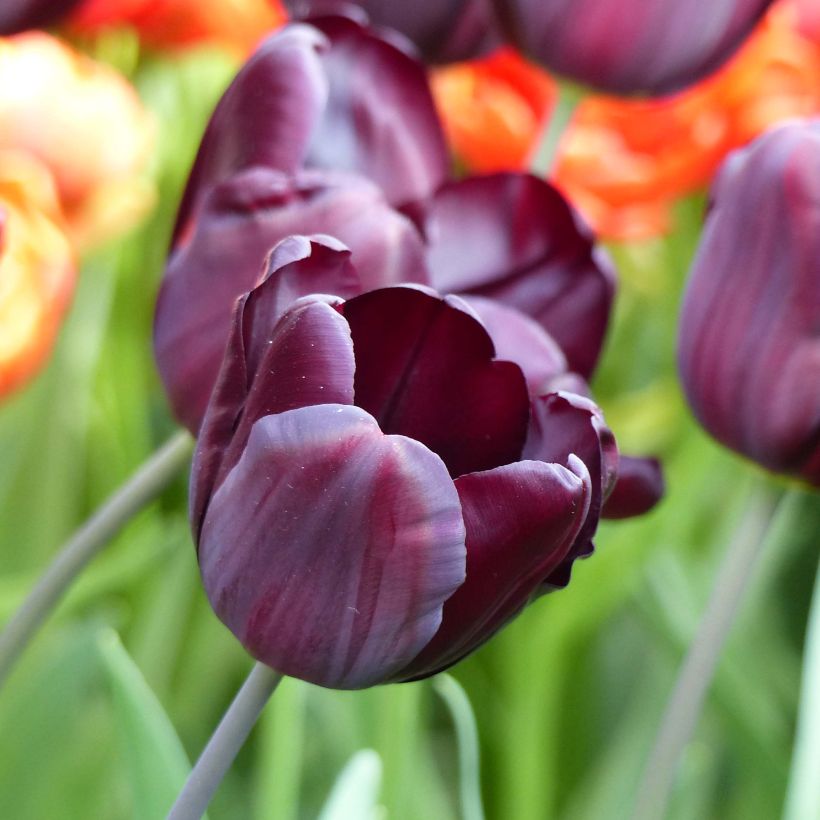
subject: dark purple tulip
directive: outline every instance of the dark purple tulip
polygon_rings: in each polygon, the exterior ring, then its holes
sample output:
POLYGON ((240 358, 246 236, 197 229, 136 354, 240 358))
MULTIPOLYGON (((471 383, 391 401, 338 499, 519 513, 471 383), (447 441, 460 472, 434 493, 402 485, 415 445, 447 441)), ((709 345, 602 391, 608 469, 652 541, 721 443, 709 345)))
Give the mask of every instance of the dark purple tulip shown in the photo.
POLYGON ((0 4, 0 35, 4 36, 16 34, 29 29, 43 28, 56 23, 70 12, 75 6, 79 4, 80 0, 3 0, 0 4))
POLYGON ((398 2, 394 0, 350 0, 346 3, 335 0, 285 0, 285 6, 297 17, 323 11, 332 11, 352 5, 362 8, 372 24, 396 30, 413 42, 427 62, 444 63, 471 59, 485 53, 500 42, 489 0, 429 0, 425 2, 398 2))
POLYGON ((608 259, 594 243, 594 238, 562 195, 545 181, 528 174, 503 173, 466 179, 444 185, 426 207, 423 219, 429 245, 428 260, 432 285, 439 291, 494 300, 534 318, 558 344, 568 360, 568 368, 588 378, 596 365, 607 328, 614 289, 614 274, 608 259))
POLYGON ((378 188, 363 178, 351 174, 305 171, 290 175, 257 166, 236 174, 207 191, 192 231, 171 253, 156 307, 154 338, 158 366, 176 417, 194 433, 199 429, 219 368, 229 331, 232 306, 237 297, 252 288, 262 272, 269 249, 293 233, 314 232, 332 234, 354 251, 357 261, 357 275, 344 274, 328 280, 328 271, 299 283, 293 293, 298 296, 314 292, 326 292, 344 296, 400 282, 426 282, 423 242, 412 222, 388 206, 378 188))
POLYGON ((527 54, 548 68, 578 81, 612 93, 632 93, 667 94, 691 84, 711 73, 731 56, 774 0, 487 0, 494 3, 498 18, 509 39, 527 54))
POLYGON ((323 240, 294 237, 274 251, 267 277, 238 301, 224 362, 200 435, 192 475, 191 516, 205 588, 215 611, 253 656, 280 671, 327 687, 354 688, 426 676, 451 665, 480 645, 533 598, 567 574, 569 558, 586 552, 598 518, 594 510, 614 480, 615 445, 591 401, 566 394, 547 395, 531 404, 521 370, 513 363, 497 360, 489 334, 457 297, 442 298, 428 288, 405 286, 374 290, 346 301, 330 296, 303 296, 283 310, 282 283, 309 277, 300 269, 349 265, 348 254, 323 240))
POLYGON ((602 510, 602 517, 613 519, 621 519, 641 515, 654 508, 664 495, 665 485, 662 469, 659 460, 652 458, 643 458, 621 455, 618 464, 618 475, 617 480, 602 510))
POLYGON ((772 130, 728 157, 713 187, 711 205, 686 292, 680 324, 679 364, 685 392, 697 418, 718 441, 772 470, 797 476, 820 487, 820 120, 792 122, 772 130))
POLYGON ((217 106, 205 132, 178 215, 176 233, 185 232, 211 186, 241 170, 260 165, 289 175, 308 167, 360 173, 378 184, 392 205, 427 197, 448 175, 448 158, 443 134, 422 65, 388 41, 347 17, 329 17, 288 25, 267 39, 239 72, 217 106))

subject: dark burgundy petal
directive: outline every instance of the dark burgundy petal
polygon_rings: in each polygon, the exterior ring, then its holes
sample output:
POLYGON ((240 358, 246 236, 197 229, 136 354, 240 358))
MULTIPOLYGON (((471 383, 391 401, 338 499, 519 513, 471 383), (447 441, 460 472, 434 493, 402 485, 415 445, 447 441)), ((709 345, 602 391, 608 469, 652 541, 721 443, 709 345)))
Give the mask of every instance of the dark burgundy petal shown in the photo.
MULTIPOLYGON (((427 62, 448 62, 472 59, 488 51, 499 43, 491 7, 487 0, 430 0, 419 2, 398 2, 394 0, 353 0, 357 6, 363 9, 371 23, 401 32, 420 50, 427 62)), ((352 3, 330 0, 286 0, 284 5, 299 17, 343 9, 352 3)))
POLYGON ((331 45, 322 54, 322 65, 330 85, 328 104, 321 121, 313 133, 306 164, 314 167, 354 171, 365 175, 380 186, 390 203, 395 205, 426 198, 449 176, 449 159, 445 141, 423 65, 388 41, 348 18, 342 17, 311 18, 311 23, 326 35, 331 45))
POLYGON ((57 23, 75 7, 81 0, 4 0, 0 5, 0 35, 5 36, 16 34, 26 30, 43 28, 57 23))
POLYGON ((347 323, 322 297, 306 297, 296 302, 275 324, 265 320, 270 311, 268 303, 276 300, 275 284, 268 280, 237 303, 233 327, 218 380, 203 423, 192 471, 191 494, 191 519, 197 532, 210 496, 239 459, 245 447, 252 426, 260 417, 316 404, 352 404, 354 372, 353 348, 347 323))
POLYGON ((526 383, 520 368, 511 362, 495 361, 493 343, 480 322, 456 304, 416 288, 402 287, 377 290, 351 299, 342 308, 351 329, 356 360, 355 403, 372 414, 385 432, 406 435, 421 442, 442 457, 452 476, 490 468, 518 460, 525 439, 529 413, 526 383))
POLYGON ((456 480, 467 532, 467 569, 465 582, 445 604, 441 627, 432 640, 414 660, 397 675, 398 679, 425 677, 451 665, 484 642, 528 603, 543 581, 567 556, 587 516, 591 491, 589 475, 580 460, 572 459, 572 470, 553 464, 525 461, 484 472, 465 475, 456 480))
POLYGON ((676 91, 704 77, 716 69, 732 55, 774 0, 594 0, 494 0, 496 11, 509 37, 518 47, 551 70, 610 92, 664 94, 676 91))
POLYGON ((244 169, 257 165, 292 174, 302 166, 310 140, 326 108, 328 95, 328 80, 318 53, 330 47, 327 40, 317 29, 306 25, 296 24, 284 27, 264 41, 239 72, 217 105, 207 127, 182 200, 174 233, 174 242, 189 229, 189 220, 194 217, 209 187, 244 169))
POLYGON ((659 460, 652 458, 642 458, 621 455, 619 459, 617 480, 611 493, 604 504, 602 516, 611 519, 621 519, 641 515, 652 509, 663 497, 665 490, 663 473, 659 460))
POLYGON ((745 148, 729 156, 712 190, 712 202, 685 294, 679 333, 679 366, 685 393, 698 419, 717 440, 770 469, 799 476, 820 487, 820 235, 820 121, 794 121, 770 131, 745 148))
POLYGON ((476 312, 492 338, 498 358, 512 361, 520 366, 526 378, 529 391, 534 394, 546 392, 549 385, 567 371, 567 361, 561 349, 540 324, 514 308, 510 308, 497 301, 477 296, 464 297, 464 301, 476 312))
POLYGON ((576 559, 592 553, 592 542, 604 501, 612 490, 617 479, 618 452, 614 437, 606 425, 600 409, 588 398, 569 393, 553 393, 533 399, 529 434, 522 457, 568 465, 571 455, 581 459, 590 473, 592 485, 589 514, 564 562, 545 582, 550 587, 563 586, 569 581, 569 570, 576 559))
POLYGON ((347 268, 344 278, 334 283, 329 272, 312 283, 301 278, 296 293, 325 292, 348 296, 359 291, 405 281, 426 281, 423 243, 412 222, 388 206, 378 188, 356 175, 303 172, 291 177, 265 168, 250 168, 213 188, 205 200, 191 237, 171 255, 156 307, 154 342, 159 369, 176 416, 194 433, 198 428, 218 370, 228 331, 232 304, 239 295, 249 290, 259 278, 267 252, 289 234, 321 233, 335 236, 353 250, 359 281, 355 286, 347 268))
POLYGON ((217 491, 208 508, 199 543, 200 564, 206 591, 216 613, 255 657, 279 671, 326 687, 359 688, 385 681, 406 665, 430 640, 440 625, 443 604, 465 579, 464 527, 458 495, 441 460, 417 442, 398 436, 384 436, 373 419, 358 407, 319 405, 261 418, 254 426, 241 459, 217 491))
POLYGON ((569 204, 554 187, 532 175, 507 173, 475 177, 443 186, 428 205, 425 224, 429 242, 428 262, 433 286, 442 292, 453 292, 496 299, 536 319, 558 343, 568 359, 570 369, 587 378, 596 365, 607 327, 614 288, 614 275, 609 262, 569 204))

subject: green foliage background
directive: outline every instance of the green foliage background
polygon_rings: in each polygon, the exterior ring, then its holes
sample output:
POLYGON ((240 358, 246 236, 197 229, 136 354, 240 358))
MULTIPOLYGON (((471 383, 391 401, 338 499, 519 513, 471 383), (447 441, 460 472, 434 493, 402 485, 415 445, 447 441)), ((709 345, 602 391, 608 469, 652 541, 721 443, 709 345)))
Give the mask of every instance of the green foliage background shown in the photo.
MULTIPOLYGON (((690 420, 674 377, 674 333, 682 283, 699 232, 702 200, 681 203, 676 234, 658 242, 612 249, 621 279, 615 322, 595 390, 624 451, 663 454, 667 469, 668 497, 656 511, 640 520, 602 524, 596 556, 578 565, 569 589, 540 600, 509 628, 453 672, 470 697, 479 727, 485 812, 498 820, 608 820, 628 817, 640 774, 681 659, 704 607, 718 563, 738 524, 781 491, 769 479, 714 444, 690 420)), ((0 697, 0 817, 16 819, 162 818, 195 759, 252 663, 212 614, 200 587, 186 516, 186 477, 182 475, 160 500, 133 520, 76 585, 20 663, 0 697)), ((69 320, 47 372, 0 408, 0 620, 6 620, 65 537, 175 429, 152 363, 150 340, 153 305, 178 197, 208 113, 233 71, 224 58, 208 51, 185 57, 136 59, 132 49, 107 44, 103 56, 126 65, 161 127, 155 174, 160 192, 158 208, 141 229, 86 258, 69 320)), ((344 763, 359 749, 374 748, 384 764, 380 803, 392 820, 448 820, 459 817, 457 755, 452 720, 429 681, 352 693, 331 692, 288 679, 281 686, 211 806, 210 820, 293 820, 316 817, 344 763)), ((770 820, 780 815, 789 770, 805 624, 817 558, 818 504, 808 493, 801 499, 804 527, 788 529, 765 553, 717 673, 702 720, 682 764, 669 817, 675 820, 770 820)))

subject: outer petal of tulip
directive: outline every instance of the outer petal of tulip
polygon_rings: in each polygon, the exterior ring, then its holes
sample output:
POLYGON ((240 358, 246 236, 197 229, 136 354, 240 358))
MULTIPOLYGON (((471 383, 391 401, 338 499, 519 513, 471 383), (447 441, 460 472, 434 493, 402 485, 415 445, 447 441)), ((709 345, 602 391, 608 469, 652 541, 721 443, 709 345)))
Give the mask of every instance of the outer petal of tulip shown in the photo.
POLYGON ((617 482, 619 457, 615 439, 606 425, 601 412, 595 403, 586 397, 569 393, 552 393, 533 400, 529 434, 523 453, 523 457, 571 466, 572 460, 578 458, 586 465, 592 479, 589 500, 589 511, 566 557, 550 574, 543 577, 543 591, 565 586, 569 582, 572 565, 576 559, 589 555, 593 550, 592 541, 604 502, 617 482))
POLYGON ((414 43, 427 62, 449 62, 472 59, 490 50, 498 41, 493 14, 489 3, 485 0, 450 0, 415 3, 397 2, 393 0, 350 0, 346 3, 323 0, 286 0, 285 4, 297 17, 354 4, 364 9, 371 23, 399 31, 414 43))
POLYGON ((665 490, 665 484, 661 464, 657 459, 626 456, 621 454, 619 458, 617 480, 603 507, 602 517, 613 519, 621 519, 641 515, 652 509, 663 497, 665 490))
POLYGON ((499 19, 511 40, 526 53, 551 70, 612 93, 635 93, 666 94, 691 84, 712 72, 731 56, 774 0, 715 0, 705 3, 700 0, 656 0, 623 3, 612 0, 493 0, 499 19))
POLYGON ((254 426, 241 459, 211 500, 200 537, 199 558, 206 591, 215 611, 254 656, 281 672, 333 688, 360 688, 384 681, 401 669, 427 644, 440 626, 443 603, 465 579, 464 527, 458 495, 441 460, 421 444, 405 437, 383 435, 374 419, 359 408, 342 405, 319 405, 263 417, 254 426))
POLYGON ((53 181, 46 168, 26 154, 0 151, 0 397, 18 387, 34 375, 47 359, 73 292, 76 273, 74 253, 64 232, 53 181))
POLYGON ((711 206, 687 287, 680 323, 679 366, 685 392, 697 418, 717 440, 772 470, 796 475, 820 487, 820 212, 820 121, 794 121, 768 132, 746 148, 730 154, 713 188, 711 206))
POLYGON ((28 29, 37 29, 52 25, 69 13, 74 6, 78 5, 81 0, 4 0, 0 7, 0 35, 6 36, 19 33, 28 29))
POLYGON ((596 364, 606 332, 614 287, 614 274, 608 260, 562 195, 546 182, 528 174, 510 173, 471 178, 443 186, 427 206, 424 223, 429 242, 428 263, 433 284, 439 291, 493 298, 536 319, 557 342, 567 357, 570 369, 588 378, 596 364))
POLYGON ((445 604, 442 625, 432 640, 412 662, 398 673, 397 679, 425 677, 449 667, 479 646, 526 606, 543 582, 566 557, 587 517, 591 484, 589 476, 582 462, 572 459, 572 470, 538 461, 525 461, 488 471, 464 475, 456 480, 467 532, 467 576, 465 582, 445 604))
POLYGON ((260 165, 291 174, 304 166, 361 173, 377 183, 392 204, 425 197, 446 178, 449 169, 446 147, 423 67, 411 57, 352 20, 339 17, 318 18, 313 25, 301 23, 286 26, 266 40, 238 74, 216 107, 203 138, 178 215, 176 234, 183 233, 210 186, 248 167, 260 165))
POLYGON ((333 235, 350 247, 356 255, 358 276, 347 267, 319 266, 312 275, 303 271, 287 290, 290 298, 315 291, 350 296, 359 291, 403 281, 425 281, 424 246, 412 222, 388 206, 377 188, 366 180, 351 175, 302 172, 292 177, 258 166, 237 174, 209 191, 191 235, 173 252, 160 290, 155 319, 155 352, 163 381, 177 417, 192 431, 197 431, 218 372, 230 325, 231 308, 236 298, 254 285, 262 270, 266 254, 281 240, 292 233, 323 233, 333 235))

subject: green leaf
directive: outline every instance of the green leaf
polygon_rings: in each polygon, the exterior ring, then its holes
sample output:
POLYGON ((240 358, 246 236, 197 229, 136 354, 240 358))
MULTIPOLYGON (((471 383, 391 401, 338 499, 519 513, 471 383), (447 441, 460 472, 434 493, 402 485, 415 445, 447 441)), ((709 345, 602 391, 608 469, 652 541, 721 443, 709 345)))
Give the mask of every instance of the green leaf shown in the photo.
POLYGON ((111 685, 115 715, 133 795, 132 816, 137 820, 157 820, 164 817, 183 785, 190 770, 189 761, 169 719, 114 630, 105 630, 98 639, 99 653, 111 685))
POLYGON ((353 818, 360 820, 375 820, 379 817, 378 800, 381 782, 382 764, 379 756, 373 749, 364 749, 354 754, 339 775, 317 820, 349 820, 353 818))

